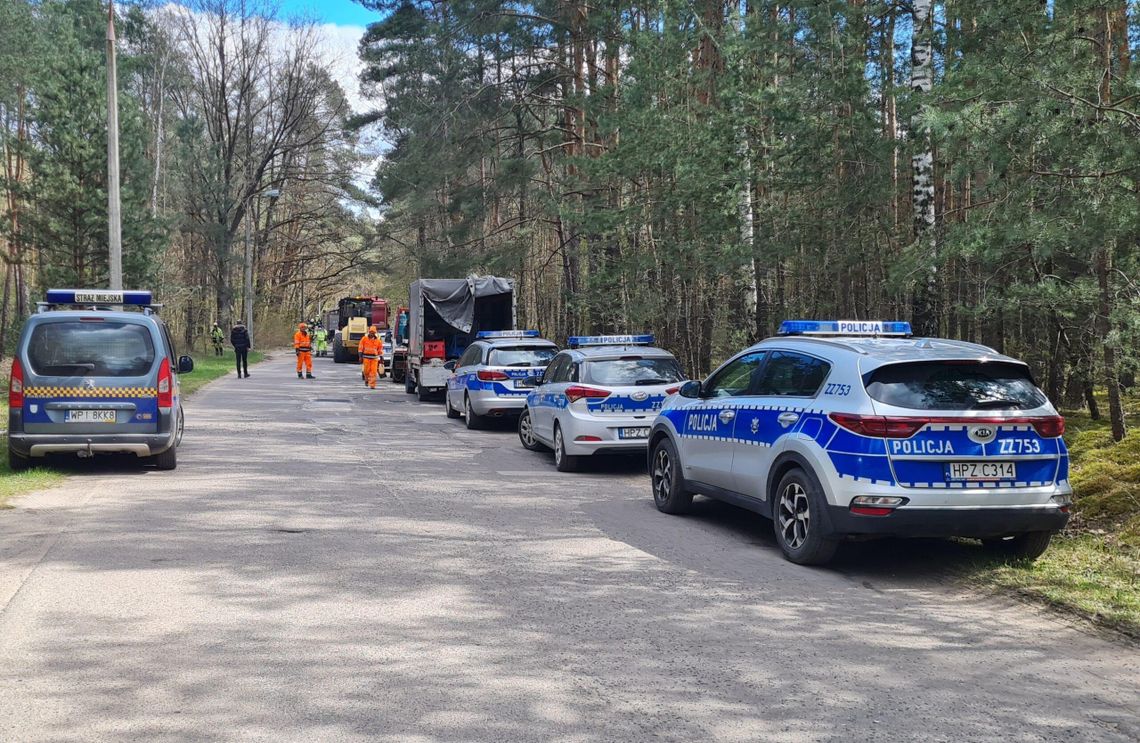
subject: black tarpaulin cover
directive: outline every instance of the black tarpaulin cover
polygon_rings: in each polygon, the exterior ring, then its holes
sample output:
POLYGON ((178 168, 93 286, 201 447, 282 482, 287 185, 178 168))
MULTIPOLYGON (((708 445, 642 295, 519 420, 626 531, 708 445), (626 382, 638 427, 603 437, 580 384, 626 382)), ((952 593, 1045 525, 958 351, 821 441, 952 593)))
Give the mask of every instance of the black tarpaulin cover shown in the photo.
POLYGON ((501 294, 507 294, 513 292, 513 279, 488 276, 470 276, 465 279, 421 279, 412 284, 413 302, 415 293, 421 292, 425 302, 429 303, 444 321, 461 332, 469 333, 473 327, 475 298, 501 294))

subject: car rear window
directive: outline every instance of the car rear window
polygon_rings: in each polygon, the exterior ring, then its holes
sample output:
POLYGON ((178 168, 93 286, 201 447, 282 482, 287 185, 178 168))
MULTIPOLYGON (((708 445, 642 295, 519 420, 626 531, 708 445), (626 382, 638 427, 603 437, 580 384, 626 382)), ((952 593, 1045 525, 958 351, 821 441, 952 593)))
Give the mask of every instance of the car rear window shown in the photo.
POLYGON ((27 355, 31 369, 36 375, 53 376, 75 376, 128 377, 145 375, 149 372, 155 359, 155 350, 150 329, 140 324, 108 321, 86 322, 77 320, 45 323, 35 325, 29 340, 27 355))
POLYGON ((865 377, 865 388, 874 400, 893 406, 923 410, 1022 410, 1036 408, 1046 403, 1046 396, 1036 387, 1026 366, 1003 362, 963 362, 918 362, 888 365, 875 370, 865 377))
POLYGON ((678 363, 673 358, 653 357, 645 358, 632 356, 619 359, 589 361, 584 365, 583 382, 593 384, 613 386, 624 386, 666 384, 684 380, 684 375, 678 363))
POLYGON ((490 352, 488 358, 488 365, 504 367, 546 367, 558 351, 552 347, 543 347, 521 347, 493 348, 490 352))

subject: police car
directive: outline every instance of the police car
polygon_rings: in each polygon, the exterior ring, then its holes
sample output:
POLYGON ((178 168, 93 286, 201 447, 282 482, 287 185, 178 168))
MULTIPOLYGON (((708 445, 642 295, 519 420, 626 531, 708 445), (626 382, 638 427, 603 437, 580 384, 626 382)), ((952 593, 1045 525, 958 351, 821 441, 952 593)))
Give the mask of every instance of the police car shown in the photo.
POLYGON ((913 338, 908 322, 790 321, 782 324, 779 336, 762 341, 729 360, 703 382, 689 382, 664 405, 652 428, 648 462, 657 509, 667 513, 685 513, 696 493, 723 500, 772 518, 778 544, 788 559, 802 565, 828 562, 842 537, 887 536, 969 536, 1012 556, 1033 559, 1045 550, 1052 535, 1066 524, 1071 500, 1063 420, 1036 385, 1026 364, 980 345, 947 339, 913 338))
POLYGON ((158 316, 149 291, 49 290, 37 313, 27 318, 12 363, 9 394, 8 452, 12 470, 26 469, 34 459, 50 454, 70 453, 85 457, 103 453, 131 453, 162 469, 174 469, 184 426, 178 375, 193 370, 193 361, 187 356, 177 357, 169 332, 158 316))
POLYGON ((458 360, 447 364, 453 371, 447 383, 444 403, 449 418, 463 418, 467 427, 471 429, 480 427, 486 418, 518 414, 524 406, 530 388, 526 381, 541 377, 548 364, 558 351, 557 345, 548 340, 540 338, 537 330, 506 330, 502 331, 481 331, 476 334, 476 339, 465 351, 458 360))
POLYGON ((666 351, 653 347, 653 335, 571 336, 568 349, 557 355, 529 395, 519 421, 519 437, 524 447, 533 451, 553 449, 556 467, 561 471, 576 471, 583 456, 604 453, 644 452, 654 416, 667 396, 678 391, 685 376, 675 357, 666 351))

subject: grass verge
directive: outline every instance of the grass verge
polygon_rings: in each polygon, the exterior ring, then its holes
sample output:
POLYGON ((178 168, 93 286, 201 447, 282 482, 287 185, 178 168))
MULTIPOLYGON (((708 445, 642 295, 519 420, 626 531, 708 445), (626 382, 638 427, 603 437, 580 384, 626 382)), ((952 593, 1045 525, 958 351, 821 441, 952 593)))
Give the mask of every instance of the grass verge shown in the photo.
POLYGON ((1034 563, 1009 563, 996 559, 984 559, 965 567, 969 581, 1039 601, 1067 613, 1076 615, 1140 640, 1140 430, 1140 399, 1130 398, 1126 407, 1129 433, 1121 443, 1112 442, 1108 420, 1094 421, 1085 413, 1066 412, 1066 439, 1071 459, 1070 479, 1074 489, 1073 515, 1065 532, 1054 539, 1048 551, 1034 563))
MULTIPOLYGON (((6 452, 7 436, 0 436, 0 444, 4 445, 0 453, 0 509, 10 507, 6 504, 9 498, 59 484, 66 475, 45 466, 21 472, 13 472, 8 466, 7 457, 2 455, 6 452)), ((217 357, 212 355, 196 357, 194 372, 181 376, 182 395, 191 394, 210 382, 234 371, 235 367, 233 350, 227 350, 225 356, 217 357)), ((249 360, 251 365, 263 359, 263 354, 255 351, 250 353, 249 360)), ((5 398, 2 411, 3 421, 7 421, 7 407, 5 398)), ((7 388, 6 374, 3 380, 3 388, 7 388)))

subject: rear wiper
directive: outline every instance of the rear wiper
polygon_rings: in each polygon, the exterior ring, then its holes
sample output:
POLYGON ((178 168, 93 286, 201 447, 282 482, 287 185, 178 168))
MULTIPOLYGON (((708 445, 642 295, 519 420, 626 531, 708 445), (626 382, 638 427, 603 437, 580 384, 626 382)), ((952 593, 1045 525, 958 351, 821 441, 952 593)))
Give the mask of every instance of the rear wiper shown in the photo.
POLYGON ((992 409, 1009 408, 1020 409, 1023 401, 1006 399, 995 399, 980 401, 971 406, 971 409, 992 409))
POLYGON ((635 386, 645 386, 667 384, 669 383, 669 380, 663 379, 640 379, 635 382, 635 386))

